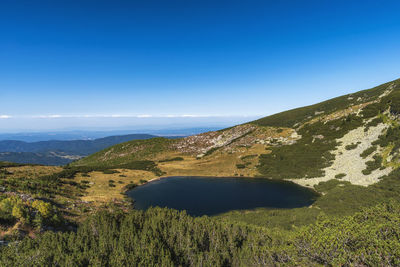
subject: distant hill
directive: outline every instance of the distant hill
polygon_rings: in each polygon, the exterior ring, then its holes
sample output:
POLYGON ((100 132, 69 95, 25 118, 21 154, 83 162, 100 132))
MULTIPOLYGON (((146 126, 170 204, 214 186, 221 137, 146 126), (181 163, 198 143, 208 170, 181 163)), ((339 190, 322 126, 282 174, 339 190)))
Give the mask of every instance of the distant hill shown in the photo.
POLYGON ((63 165, 111 146, 120 143, 140 139, 149 139, 157 136, 146 134, 132 134, 130 135, 113 136, 91 140, 82 140, 60 141, 54 140, 50 141, 30 142, 7 140, 0 141, 0 161, 7 161, 19 163, 26 163, 50 165, 63 165))
POLYGON ((202 132, 213 131, 225 128, 223 125, 230 125, 226 123, 220 126, 194 127, 184 127, 171 125, 165 126, 167 128, 154 129, 150 128, 121 130, 78 130, 72 131, 34 132, 0 133, 0 141, 7 140, 11 140, 29 142, 35 142, 57 140, 61 141, 82 140, 91 140, 113 136, 119 136, 135 134, 141 134, 145 133, 149 135, 160 136, 178 136, 182 137, 202 133, 202 132))
POLYGON ((0 161, 15 162, 15 163, 28 164, 53 165, 51 166, 65 165, 71 162, 75 159, 75 160, 81 158, 80 156, 74 156, 76 157, 70 155, 52 152, 43 152, 39 153, 27 152, 0 152, 0 161))

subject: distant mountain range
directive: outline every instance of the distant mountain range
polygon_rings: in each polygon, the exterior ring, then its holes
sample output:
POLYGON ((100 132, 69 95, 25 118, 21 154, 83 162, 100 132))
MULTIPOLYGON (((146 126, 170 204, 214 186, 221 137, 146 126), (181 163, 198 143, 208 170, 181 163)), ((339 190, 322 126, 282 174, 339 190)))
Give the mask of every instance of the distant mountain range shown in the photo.
POLYGON ((144 133, 156 136, 187 136, 205 132, 218 130, 226 127, 227 126, 203 127, 173 127, 172 124, 169 128, 153 129, 138 129, 104 130, 82 130, 60 131, 25 132, 13 133, 0 133, 0 141, 7 140, 11 140, 29 142, 35 142, 57 140, 61 141, 80 140, 92 140, 112 136, 118 136, 135 134, 139 135, 144 133))
POLYGON ((154 138, 158 136, 147 134, 132 134, 128 135, 112 136, 91 140, 77 140, 61 141, 57 140, 34 142, 29 142, 13 140, 6 140, 0 141, 0 161, 7 161, 19 163, 26 163, 50 165, 64 165, 88 155, 92 154, 113 145, 133 140, 154 138))

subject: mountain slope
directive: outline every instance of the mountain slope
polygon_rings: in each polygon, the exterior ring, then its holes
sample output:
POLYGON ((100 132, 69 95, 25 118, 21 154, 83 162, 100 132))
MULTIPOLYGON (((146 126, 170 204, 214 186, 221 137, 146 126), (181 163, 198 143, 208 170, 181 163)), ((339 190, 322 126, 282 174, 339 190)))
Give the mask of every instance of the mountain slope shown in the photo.
POLYGON ((330 114, 338 111, 347 109, 348 107, 368 104, 372 101, 377 101, 380 96, 384 96, 390 92, 399 81, 400 80, 389 82, 373 88, 338 97, 319 103, 286 111, 256 120, 252 123, 262 126, 291 127, 295 127, 299 124, 303 123, 321 114, 330 114))
MULTIPOLYGON (((340 158, 344 157, 357 159, 359 173, 356 184, 368 185, 397 167, 398 155, 398 147, 396 139, 383 143, 382 136, 387 131, 392 131, 390 135, 397 134, 397 116, 400 104, 400 79, 370 89, 339 97, 317 104, 280 113, 238 126, 214 132, 210 132, 174 140, 160 138, 122 143, 94 154, 73 164, 75 166, 87 166, 106 165, 113 169, 133 161, 148 160, 156 162, 165 175, 257 176, 262 176, 277 179, 297 179, 322 178, 326 175, 333 179, 337 176, 352 183, 352 177, 342 173, 349 170, 349 166, 342 166, 343 170, 328 171, 328 167, 338 168, 347 162, 340 158), (361 155, 366 149, 370 149, 377 148, 366 157, 362 157, 353 153, 343 153, 354 149, 361 155), (370 176, 361 183, 360 175, 370 176), (177 157, 184 159, 179 161, 169 160, 177 157), (340 161, 335 163, 335 159, 340 161)), ((302 180, 303 186, 307 184, 302 180)))

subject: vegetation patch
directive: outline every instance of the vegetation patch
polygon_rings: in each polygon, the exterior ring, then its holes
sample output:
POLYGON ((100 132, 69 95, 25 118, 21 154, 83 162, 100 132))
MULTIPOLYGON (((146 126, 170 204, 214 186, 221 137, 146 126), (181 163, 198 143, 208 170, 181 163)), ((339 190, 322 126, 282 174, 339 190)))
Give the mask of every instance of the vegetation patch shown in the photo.
POLYGON ((219 149, 219 147, 214 147, 206 151, 203 156, 209 156, 210 155, 219 149))
POLYGON ((55 195, 61 195, 66 196, 70 193, 64 189, 62 185, 65 182, 60 179, 63 178, 70 178, 64 171, 50 175, 47 175, 35 178, 17 178, 9 177, 0 180, 0 187, 4 187, 4 191, 17 192, 23 192, 39 197, 51 198, 55 195))
POLYGON ((255 154, 251 154, 253 155, 246 155, 241 157, 242 160, 244 161, 252 159, 257 157, 259 155, 255 154))
POLYGON ((27 226, 35 227, 40 229, 44 224, 49 225, 55 226, 59 226, 63 221, 63 217, 59 213, 58 209, 53 205, 51 203, 40 200, 31 199, 27 200, 22 199, 20 196, 16 195, 8 196, 2 195, 0 203, 0 220, 2 223, 11 224, 18 222, 27 226))
POLYGON ((368 175, 372 173, 372 171, 379 169, 382 165, 382 161, 383 159, 381 155, 377 154, 376 153, 373 157, 374 160, 366 162, 366 166, 368 167, 361 172, 365 175, 368 175))
POLYGON ((374 146, 372 146, 363 151, 360 155, 360 156, 364 159, 370 155, 374 152, 376 151, 377 147, 375 144, 374 146))
POLYGON ((375 127, 379 124, 384 122, 383 118, 381 117, 383 116, 379 116, 375 118, 374 119, 367 123, 365 128, 364 131, 367 132, 370 127, 375 127))
POLYGON ((133 188, 137 187, 137 185, 133 183, 128 183, 130 184, 125 185, 123 188, 124 191, 128 191, 133 189, 133 188))
POLYGON ((72 178, 75 174, 80 173, 87 173, 95 171, 100 171, 106 174, 110 174, 119 173, 119 171, 114 169, 122 169, 139 170, 150 171, 159 176, 163 175, 163 172, 159 169, 154 161, 146 160, 138 160, 134 161, 129 161, 125 163, 122 163, 118 165, 104 164, 94 164, 86 166, 80 166, 70 165, 62 172, 70 178, 72 178))
POLYGON ((119 173, 119 171, 111 169, 108 169, 101 171, 105 174, 110 174, 119 173))
POLYGON ((246 168, 246 165, 244 164, 239 163, 241 164, 236 164, 236 166, 238 169, 242 169, 246 168))
MULTIPOLYGON (((29 164, 21 164, 17 163, 9 162, 0 161, 0 168, 15 167, 23 166, 27 166, 29 164)), ((34 166, 33 164, 30 165, 34 166)))
POLYGON ((182 157, 172 157, 174 158, 162 159, 164 160, 159 160, 160 163, 163 162, 179 161, 183 161, 185 159, 182 157))
POLYGON ((346 145, 345 148, 347 150, 352 150, 356 148, 357 148, 357 146, 361 143, 359 142, 357 143, 353 143, 349 145, 346 145))
POLYGON ((336 179, 341 179, 347 175, 344 173, 340 173, 336 175, 335 176, 336 179))

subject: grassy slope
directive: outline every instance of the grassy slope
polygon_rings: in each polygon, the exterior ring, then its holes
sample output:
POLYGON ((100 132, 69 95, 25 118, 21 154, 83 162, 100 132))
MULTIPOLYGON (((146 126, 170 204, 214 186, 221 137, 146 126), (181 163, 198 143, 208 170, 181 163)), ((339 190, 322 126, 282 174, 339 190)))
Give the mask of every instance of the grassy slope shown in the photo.
POLYGON ((168 145, 176 141, 171 139, 161 138, 153 138, 146 140, 136 140, 123 143, 110 147, 89 156, 71 164, 73 166, 96 166, 100 165, 105 166, 119 166, 133 161, 144 160, 153 160, 156 155, 165 151, 168 150, 168 145))
POLYGON ((322 111, 326 114, 339 110, 343 109, 347 107, 369 101, 374 100, 386 90, 389 85, 393 83, 400 84, 400 79, 394 81, 383 84, 373 88, 342 96, 338 97, 316 104, 291 110, 286 111, 253 121, 252 123, 262 126, 291 127, 298 123, 306 122, 310 117, 314 117, 316 112, 322 112, 322 111), (358 97, 362 97, 362 101, 357 101, 358 97))

